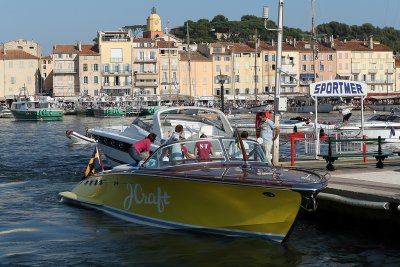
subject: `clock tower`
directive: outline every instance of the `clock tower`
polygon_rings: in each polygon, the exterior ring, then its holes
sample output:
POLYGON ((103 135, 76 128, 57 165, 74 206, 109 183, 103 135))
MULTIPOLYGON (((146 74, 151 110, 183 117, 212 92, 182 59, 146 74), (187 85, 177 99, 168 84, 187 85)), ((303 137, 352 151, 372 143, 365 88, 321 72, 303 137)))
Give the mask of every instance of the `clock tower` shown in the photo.
POLYGON ((160 16, 156 13, 156 9, 157 8, 153 7, 150 14, 147 19, 147 30, 143 33, 143 37, 145 38, 149 38, 153 39, 157 37, 161 37, 164 34, 161 29, 162 29, 161 20, 160 16))

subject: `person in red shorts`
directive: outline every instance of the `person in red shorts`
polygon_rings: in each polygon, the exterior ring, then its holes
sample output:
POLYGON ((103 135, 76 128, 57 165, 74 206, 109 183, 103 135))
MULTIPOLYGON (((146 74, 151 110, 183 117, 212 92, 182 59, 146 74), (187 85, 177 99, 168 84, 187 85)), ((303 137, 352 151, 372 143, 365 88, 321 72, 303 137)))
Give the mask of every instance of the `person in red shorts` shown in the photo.
MULTIPOLYGON (((203 141, 196 142, 194 150, 194 155, 201 161, 207 161, 211 159, 211 157, 210 156, 214 154, 213 148, 211 142, 205 140, 203 141)), ((207 137, 204 133, 199 137, 202 138, 207 138, 207 137)))
POLYGON ((146 138, 135 143, 131 146, 129 152, 130 156, 134 159, 136 163, 138 163, 142 160, 141 153, 144 152, 150 152, 150 146, 156 139, 157 135, 153 133, 150 133, 146 138))

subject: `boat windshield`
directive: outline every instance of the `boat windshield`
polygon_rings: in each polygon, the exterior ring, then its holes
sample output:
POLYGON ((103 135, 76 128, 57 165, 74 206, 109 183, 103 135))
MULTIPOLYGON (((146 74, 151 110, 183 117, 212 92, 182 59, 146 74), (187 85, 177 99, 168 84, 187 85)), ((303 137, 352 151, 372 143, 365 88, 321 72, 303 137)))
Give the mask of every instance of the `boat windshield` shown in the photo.
MULTIPOLYGON (((231 138, 226 139, 204 139, 188 140, 172 143, 161 147, 153 153, 149 159, 143 164, 144 168, 149 169, 166 168, 166 167, 190 164, 213 162, 213 163, 220 162, 220 163, 229 161, 236 162, 243 162, 243 155, 238 140, 231 138)), ((243 143, 249 161, 266 162, 265 155, 260 144, 253 140, 245 139, 243 143)))
POLYGON ((147 131, 147 132, 151 132, 152 130, 152 125, 149 124, 145 122, 141 119, 138 117, 131 123, 133 124, 147 131))
POLYGON ((400 122, 400 116, 391 114, 388 115, 384 114, 385 115, 380 114, 379 115, 375 115, 369 119, 367 120, 370 121, 374 121, 391 122, 400 122))

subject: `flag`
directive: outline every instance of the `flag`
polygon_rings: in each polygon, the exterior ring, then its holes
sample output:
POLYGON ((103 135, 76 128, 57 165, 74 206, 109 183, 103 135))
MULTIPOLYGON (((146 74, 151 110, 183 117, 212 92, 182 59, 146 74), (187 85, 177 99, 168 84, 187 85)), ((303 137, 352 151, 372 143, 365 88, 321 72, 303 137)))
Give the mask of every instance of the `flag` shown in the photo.
POLYGON ((84 177, 82 178, 85 178, 89 176, 94 175, 96 172, 104 170, 100 152, 98 146, 98 144, 97 143, 94 151, 86 168, 84 177))

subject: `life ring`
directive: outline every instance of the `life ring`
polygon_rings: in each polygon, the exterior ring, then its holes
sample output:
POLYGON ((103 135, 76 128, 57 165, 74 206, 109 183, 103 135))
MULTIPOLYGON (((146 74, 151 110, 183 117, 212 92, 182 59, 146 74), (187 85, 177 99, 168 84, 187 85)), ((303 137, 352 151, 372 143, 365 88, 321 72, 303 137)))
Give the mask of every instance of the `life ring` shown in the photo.
POLYGON ((30 104, 29 102, 27 105, 28 108, 31 108, 32 106, 31 102, 30 104))

